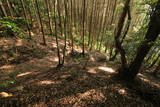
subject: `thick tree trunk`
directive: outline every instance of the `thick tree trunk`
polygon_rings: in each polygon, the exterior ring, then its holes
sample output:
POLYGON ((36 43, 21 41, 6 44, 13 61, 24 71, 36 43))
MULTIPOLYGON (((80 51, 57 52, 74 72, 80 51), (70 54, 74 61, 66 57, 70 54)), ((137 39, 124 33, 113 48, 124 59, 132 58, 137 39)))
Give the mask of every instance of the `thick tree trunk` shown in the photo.
POLYGON ((144 59, 150 50, 153 44, 153 43, 156 39, 160 33, 160 28, 159 30, 160 26, 160 0, 158 0, 157 4, 152 15, 150 19, 149 27, 143 42, 142 43, 138 49, 137 54, 135 58, 131 64, 130 65, 128 69, 124 70, 121 70, 123 71, 119 73, 122 74, 129 79, 134 79, 139 72, 141 66, 144 59))

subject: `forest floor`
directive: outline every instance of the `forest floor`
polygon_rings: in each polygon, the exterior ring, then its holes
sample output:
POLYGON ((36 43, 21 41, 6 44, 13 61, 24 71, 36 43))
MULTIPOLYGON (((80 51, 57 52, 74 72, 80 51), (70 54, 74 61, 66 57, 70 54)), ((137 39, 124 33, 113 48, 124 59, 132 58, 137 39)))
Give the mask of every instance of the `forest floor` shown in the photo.
POLYGON ((69 48, 67 48, 67 53, 65 65, 61 69, 56 69, 57 61, 56 45, 53 38, 47 36, 47 40, 48 46, 43 46, 36 43, 40 41, 30 41, 30 42, 16 38, 6 38, 0 39, 0 103, 0 107, 14 107, 18 106, 23 107, 23 106, 34 107, 84 107, 106 107, 104 106, 113 107, 160 107, 160 78, 156 78, 148 73, 143 73, 139 74, 136 80, 131 82, 122 81, 115 77, 116 70, 120 64, 113 62, 106 62, 104 59, 105 55, 103 53, 95 52, 91 52, 87 54, 84 58, 78 53, 79 49, 73 58, 69 54, 69 48))

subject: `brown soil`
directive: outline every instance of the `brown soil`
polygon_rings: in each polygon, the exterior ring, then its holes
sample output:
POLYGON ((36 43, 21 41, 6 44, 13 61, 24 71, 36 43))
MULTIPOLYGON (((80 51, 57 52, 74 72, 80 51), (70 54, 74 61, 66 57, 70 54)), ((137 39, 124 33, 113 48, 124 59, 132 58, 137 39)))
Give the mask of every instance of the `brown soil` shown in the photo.
POLYGON ((15 38, 5 38, 0 40, 0 79, 0 84, 4 83, 4 87, 0 87, 0 107, 14 107, 18 106, 21 107, 25 106, 30 107, 79 107, 130 107, 156 107, 160 106, 160 80, 151 76, 147 73, 139 74, 138 78, 134 81, 130 82, 122 81, 116 78, 115 76, 118 65, 113 62, 107 62, 107 63, 103 60, 96 60, 102 55, 98 56, 93 54, 95 52, 88 53, 87 57, 84 58, 78 55, 72 58, 69 54, 69 50, 71 49, 67 48, 67 55, 65 65, 61 69, 56 69, 57 61, 55 40, 53 38, 47 37, 48 44, 46 47, 39 44, 38 45, 39 41, 28 41, 15 38), (10 83, 6 83, 7 80, 10 83))

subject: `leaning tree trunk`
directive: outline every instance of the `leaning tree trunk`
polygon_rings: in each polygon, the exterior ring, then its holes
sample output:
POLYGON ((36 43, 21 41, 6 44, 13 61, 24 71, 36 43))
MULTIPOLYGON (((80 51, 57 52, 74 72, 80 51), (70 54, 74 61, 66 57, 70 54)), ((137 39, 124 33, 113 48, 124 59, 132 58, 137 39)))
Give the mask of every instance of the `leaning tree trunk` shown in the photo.
MULTIPOLYGON (((122 45, 124 40, 128 33, 131 22, 131 17, 130 6, 128 9, 128 21, 125 29, 124 34, 120 42, 120 45, 122 45)), ((116 49, 115 52, 114 57, 113 55, 110 59, 110 61, 114 61, 116 59, 116 55, 117 56, 119 51, 116 49)))
POLYGON ((123 76, 128 78, 129 79, 134 79, 139 72, 140 68, 145 57, 146 57, 157 38, 160 33, 160 28, 159 30, 160 26, 160 0, 158 0, 157 4, 154 10, 150 19, 150 21, 149 25, 148 30, 145 36, 144 41, 143 41, 138 49, 137 54, 135 58, 128 68, 125 70, 121 70, 123 71, 119 73, 123 75, 123 76))
POLYGON ((129 5, 131 0, 126 0, 125 5, 123 9, 122 13, 118 22, 118 25, 117 30, 115 36, 115 46, 119 53, 120 53, 121 57, 122 68, 126 68, 127 60, 126 61, 125 51, 121 45, 120 39, 119 41, 121 35, 125 20, 129 7, 129 5))
POLYGON ((7 1, 7 3, 11 17, 13 18, 13 13, 9 0, 5 0, 7 1))
POLYGON ((5 17, 7 17, 8 16, 6 11, 1 0, 0 1, 0 6, 2 9, 2 11, 5 17))

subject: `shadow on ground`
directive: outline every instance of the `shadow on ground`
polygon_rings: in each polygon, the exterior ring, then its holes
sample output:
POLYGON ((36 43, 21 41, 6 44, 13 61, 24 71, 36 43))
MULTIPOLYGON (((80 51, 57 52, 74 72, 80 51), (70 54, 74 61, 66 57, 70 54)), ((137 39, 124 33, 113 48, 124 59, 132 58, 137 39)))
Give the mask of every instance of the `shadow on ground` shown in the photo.
POLYGON ((5 106, 44 106, 42 107, 49 106, 58 106, 56 107, 65 106, 72 106, 76 107, 79 106, 83 107, 94 106, 123 106, 128 105, 132 107, 139 106, 149 106, 147 107, 155 106, 159 106, 160 93, 160 89, 154 85, 149 82, 143 80, 143 78, 139 78, 131 83, 133 84, 118 80, 114 75, 117 73, 111 68, 106 66, 106 64, 101 62, 102 63, 95 64, 95 62, 89 62, 88 66, 81 66, 77 63, 73 64, 68 64, 64 67, 60 69, 57 69, 51 66, 48 70, 26 75, 18 74, 22 76, 16 78, 21 81, 8 90, 7 93, 11 93, 12 96, 0 99, 1 102, 0 105, 5 106))

